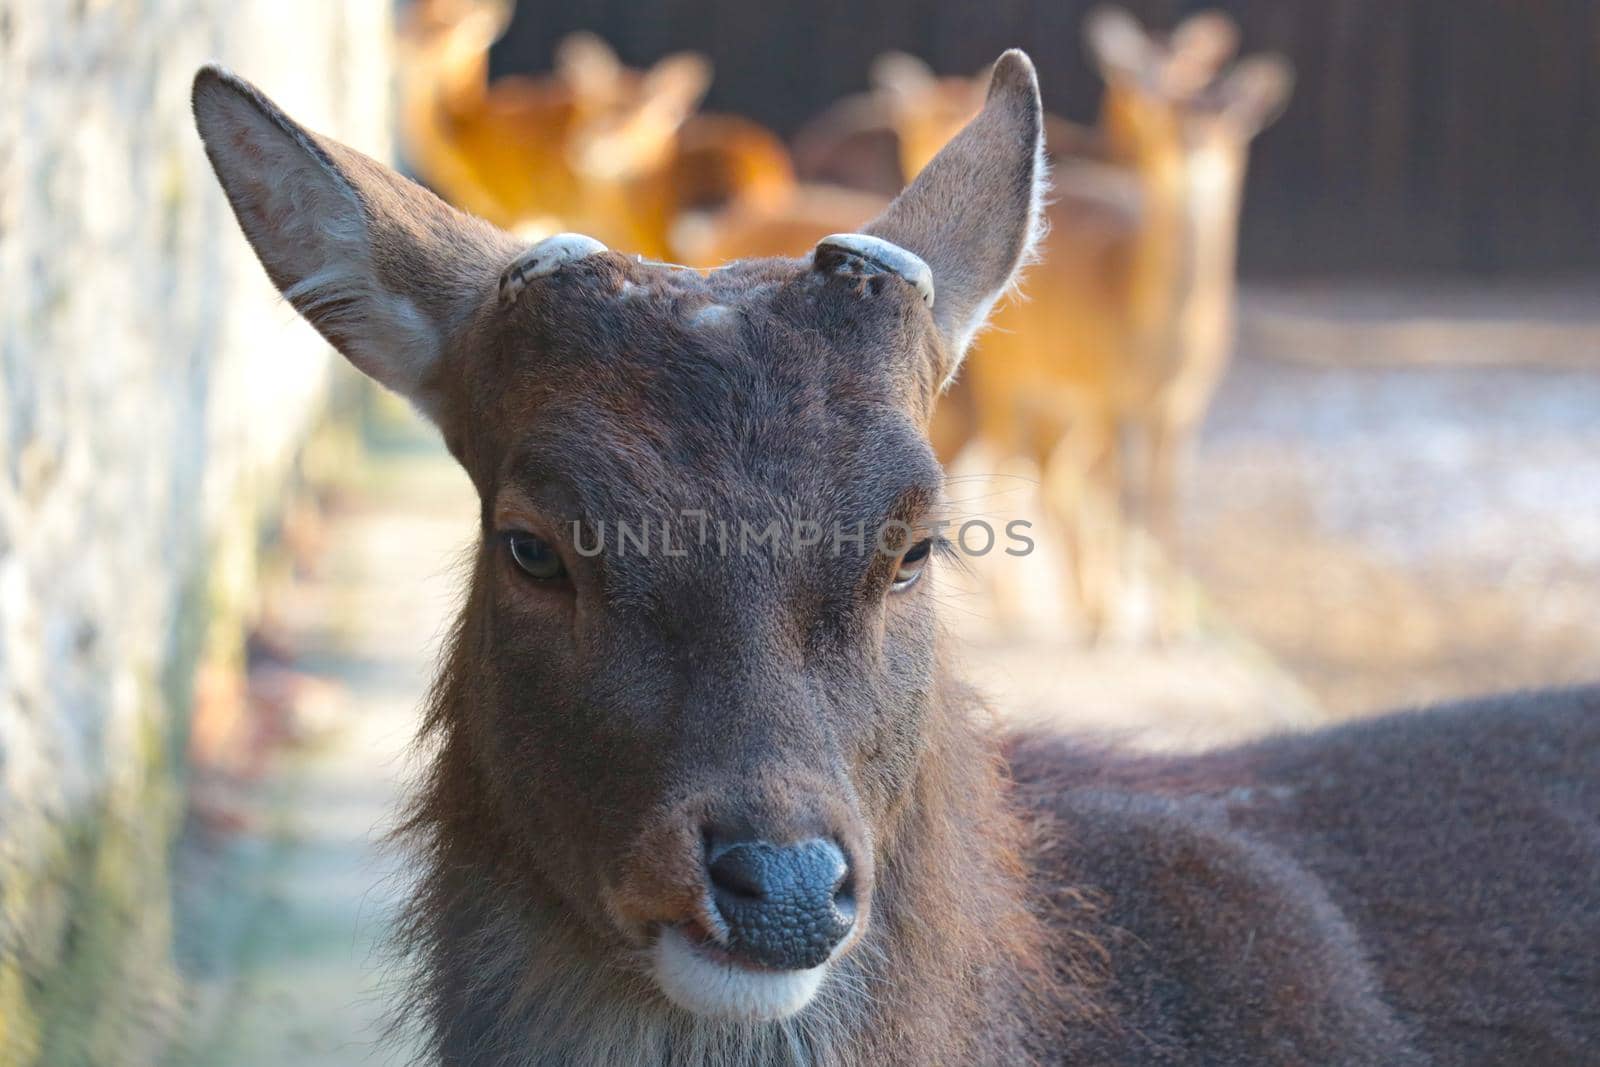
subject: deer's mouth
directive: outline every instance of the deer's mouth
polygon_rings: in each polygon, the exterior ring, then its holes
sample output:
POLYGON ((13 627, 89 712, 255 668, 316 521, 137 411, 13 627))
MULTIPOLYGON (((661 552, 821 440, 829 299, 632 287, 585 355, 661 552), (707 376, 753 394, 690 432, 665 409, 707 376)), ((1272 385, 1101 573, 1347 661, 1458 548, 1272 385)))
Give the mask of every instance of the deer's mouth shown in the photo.
POLYGON ((698 1015, 750 1021, 777 1020, 792 1016, 805 1008, 819 992, 830 962, 806 969, 783 970, 752 963, 720 947, 699 923, 687 922, 661 928, 652 951, 652 975, 664 994, 679 1006, 698 1015))
POLYGON ((786 973, 783 969, 773 967, 749 960, 719 945, 715 936, 698 920, 690 920, 676 925, 676 929, 695 952, 712 962, 763 974, 786 973))

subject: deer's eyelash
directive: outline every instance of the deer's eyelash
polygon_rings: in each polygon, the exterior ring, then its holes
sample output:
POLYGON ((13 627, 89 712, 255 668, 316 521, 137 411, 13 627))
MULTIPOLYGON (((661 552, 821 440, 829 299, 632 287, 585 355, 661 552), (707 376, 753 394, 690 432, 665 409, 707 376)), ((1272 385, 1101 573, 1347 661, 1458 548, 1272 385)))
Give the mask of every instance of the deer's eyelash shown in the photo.
POLYGON ((934 536, 930 556, 939 560, 941 565, 953 568, 960 574, 971 576, 973 572, 971 562, 954 539, 942 535, 934 536))

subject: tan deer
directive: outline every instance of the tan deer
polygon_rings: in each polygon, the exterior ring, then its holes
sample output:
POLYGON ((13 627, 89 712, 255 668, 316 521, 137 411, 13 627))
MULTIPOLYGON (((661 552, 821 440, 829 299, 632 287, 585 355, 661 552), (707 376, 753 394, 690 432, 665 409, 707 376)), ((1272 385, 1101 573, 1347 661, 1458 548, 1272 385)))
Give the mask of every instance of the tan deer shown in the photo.
POLYGON ((417 0, 406 11, 401 27, 401 132, 405 153, 421 177, 450 201, 506 227, 531 235, 581 227, 635 253, 658 258, 673 253, 668 234, 675 219, 690 209, 709 207, 759 208, 788 198, 794 181, 786 150, 774 135, 747 119, 695 114, 711 79, 709 63, 691 52, 666 56, 647 71, 628 70, 604 42, 591 34, 574 34, 561 42, 551 76, 488 79, 488 48, 506 28, 512 6, 505 0, 417 0))
POLYGON ((723 206, 713 210, 687 213, 675 222, 670 237, 676 256, 691 266, 713 268, 741 258, 787 255, 812 246, 831 233, 852 229, 886 208, 889 199, 873 193, 835 185, 797 183, 784 198, 761 204, 743 203, 723 206))
MULTIPOLYGON (((1236 235, 1250 140, 1281 111, 1289 93, 1291 74, 1283 59, 1259 55, 1220 73, 1237 48, 1237 29, 1225 16, 1210 12, 1187 19, 1165 42, 1150 38, 1126 12, 1101 8, 1086 22, 1089 47, 1107 83, 1099 128, 1089 132, 1057 119, 1046 127, 1056 171, 1056 196, 1048 209, 1049 233, 1024 287, 1028 299, 1001 307, 948 403, 934 440, 947 460, 976 438, 1001 455, 1028 457, 1044 472, 1046 506, 1068 537, 1076 596, 1092 634, 1115 622, 1128 562, 1124 548, 1130 521, 1145 525, 1174 552, 1176 472, 1227 363, 1233 336, 1236 235)), ((887 56, 877 63, 874 75, 898 133, 905 172, 913 175, 981 104, 981 93, 968 78, 938 79, 910 56, 887 56)))
POLYGON ((1065 738, 1005 736, 952 674, 938 621, 944 474, 925 436, 937 396, 1037 235, 1043 179, 1041 107, 1032 63, 1013 50, 996 62, 985 108, 864 232, 830 236, 804 258, 744 261, 707 273, 636 261, 575 233, 528 244, 454 209, 359 153, 302 129, 246 82, 209 68, 194 83, 196 122, 229 201, 274 284, 343 354, 431 417, 482 497, 470 585, 425 722, 432 764, 408 822, 420 869, 406 938, 419 966, 409 1006, 436 1063, 453 1067, 922 1067, 936 1065, 1419 1065, 1595 1063, 1600 1039, 1600 689, 1550 693, 1392 718, 1200 757, 1139 759, 1065 738))

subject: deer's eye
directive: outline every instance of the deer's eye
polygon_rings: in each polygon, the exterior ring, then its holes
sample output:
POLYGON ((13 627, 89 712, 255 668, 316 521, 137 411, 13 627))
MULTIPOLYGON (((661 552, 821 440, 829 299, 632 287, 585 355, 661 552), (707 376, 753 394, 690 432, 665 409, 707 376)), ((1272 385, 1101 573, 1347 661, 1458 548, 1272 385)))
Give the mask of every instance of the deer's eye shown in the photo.
POLYGON ((903 591, 915 583, 921 575, 930 555, 933 540, 925 538, 912 545, 899 559, 890 590, 896 592, 903 591))
POLYGON ((567 578, 566 568, 559 554, 550 543, 534 535, 519 530, 503 534, 509 552, 514 562, 529 578, 543 582, 555 582, 567 578))

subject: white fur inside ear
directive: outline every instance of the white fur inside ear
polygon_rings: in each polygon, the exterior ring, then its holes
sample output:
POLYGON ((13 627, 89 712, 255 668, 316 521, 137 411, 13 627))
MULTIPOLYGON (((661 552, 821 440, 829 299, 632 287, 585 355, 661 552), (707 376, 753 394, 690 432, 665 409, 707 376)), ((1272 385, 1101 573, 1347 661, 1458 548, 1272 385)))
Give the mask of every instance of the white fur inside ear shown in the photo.
POLYGON ((360 370, 405 396, 431 417, 435 404, 421 384, 441 353, 438 330, 409 297, 390 291, 378 276, 363 204, 355 189, 311 137, 247 85, 221 71, 196 83, 196 121, 214 165, 248 238, 269 270, 281 280, 284 297, 329 337, 360 370))
POLYGON ((829 235, 817 244, 814 260, 832 250, 858 258, 885 271, 899 275, 914 287, 925 304, 931 309, 935 301, 935 292, 932 272, 927 263, 920 257, 896 244, 875 236, 855 233, 829 235))
POLYGON ((341 338, 344 353, 357 368, 410 399, 423 414, 431 418, 437 416, 436 405, 421 384, 441 353, 438 331, 411 299, 384 289, 363 267, 370 259, 364 239, 346 250, 348 256, 284 289, 284 295, 297 310, 341 338))
POLYGON ((553 274, 567 264, 608 250, 604 244, 594 238, 574 233, 560 233, 547 238, 534 245, 520 256, 502 272, 499 289, 501 302, 506 305, 514 302, 530 281, 553 274))

